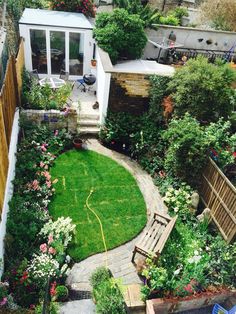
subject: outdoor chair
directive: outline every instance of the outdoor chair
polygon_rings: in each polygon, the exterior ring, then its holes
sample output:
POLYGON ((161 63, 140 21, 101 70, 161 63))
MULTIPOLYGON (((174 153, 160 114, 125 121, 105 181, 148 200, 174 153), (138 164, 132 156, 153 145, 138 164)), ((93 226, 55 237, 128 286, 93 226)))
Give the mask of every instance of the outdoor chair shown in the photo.
POLYGON ((40 79, 39 76, 37 69, 34 69, 34 70, 30 72, 30 78, 34 80, 35 80, 38 84, 40 79))
POLYGON ((60 73, 60 77, 59 78, 65 81, 68 81, 69 79, 69 72, 67 72, 63 70, 61 70, 60 73))

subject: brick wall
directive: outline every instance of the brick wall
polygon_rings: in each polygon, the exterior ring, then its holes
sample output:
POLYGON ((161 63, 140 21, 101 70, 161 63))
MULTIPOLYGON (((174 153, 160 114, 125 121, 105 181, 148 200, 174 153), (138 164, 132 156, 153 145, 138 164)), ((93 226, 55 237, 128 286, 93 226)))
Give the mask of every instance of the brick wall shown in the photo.
POLYGON ((116 112, 122 111, 131 113, 136 114, 140 114, 147 110, 149 101, 149 92, 150 84, 149 80, 148 75, 143 74, 129 73, 112 73, 111 79, 109 100, 108 104, 108 108, 113 111, 116 112))

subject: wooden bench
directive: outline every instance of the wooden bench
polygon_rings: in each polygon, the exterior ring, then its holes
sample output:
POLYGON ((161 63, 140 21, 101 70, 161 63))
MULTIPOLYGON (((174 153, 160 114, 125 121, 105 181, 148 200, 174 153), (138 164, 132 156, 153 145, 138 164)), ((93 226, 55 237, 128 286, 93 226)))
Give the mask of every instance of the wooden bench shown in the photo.
POLYGON ((132 258, 132 262, 134 262, 135 255, 138 253, 146 257, 150 255, 154 258, 158 258, 161 253, 168 238, 176 222, 177 216, 171 217, 163 213, 155 212, 153 218, 149 222, 146 227, 145 231, 141 237, 139 241, 135 246, 132 258))

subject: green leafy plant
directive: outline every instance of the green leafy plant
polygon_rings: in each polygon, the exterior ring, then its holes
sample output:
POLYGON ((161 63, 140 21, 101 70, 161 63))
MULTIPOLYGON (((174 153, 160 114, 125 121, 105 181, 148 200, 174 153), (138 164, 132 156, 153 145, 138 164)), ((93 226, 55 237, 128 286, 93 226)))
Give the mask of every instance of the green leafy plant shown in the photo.
POLYGON ((208 63, 207 58, 199 56, 196 60, 190 59, 185 66, 181 68, 174 74, 173 79, 169 82, 168 87, 174 102, 174 114, 178 117, 182 117, 187 112, 201 122, 207 122, 216 121, 221 117, 227 118, 231 113, 236 100, 234 91, 231 85, 235 78, 235 72, 230 68, 228 64, 224 64, 220 61, 215 64, 208 63))
POLYGON ((176 189, 172 188, 174 187, 169 187, 165 195, 164 200, 169 210, 175 213, 176 214, 178 214, 178 218, 184 221, 191 219, 193 212, 191 211, 191 207, 192 203, 191 198, 193 191, 190 186, 183 183, 182 183, 180 188, 176 189))
POLYGON ((111 277, 110 271, 105 268, 101 267, 96 269, 92 275, 90 279, 93 289, 93 295, 96 301, 96 309, 97 313, 104 314, 109 313, 120 314, 124 314, 126 313, 124 305, 124 301, 123 296, 121 291, 122 287, 118 281, 111 277))
POLYGON ((207 153, 209 145, 206 137, 204 131, 197 120, 193 118, 187 113, 182 119, 174 119, 170 122, 169 127, 163 134, 163 138, 168 141, 168 149, 166 153, 165 168, 176 176, 185 181, 193 184, 197 184, 202 170, 207 160, 207 153))
POLYGON ((124 57, 128 59, 136 59, 141 57, 142 53, 147 41, 147 38, 143 28, 143 23, 139 16, 135 14, 130 14, 124 9, 116 9, 111 13, 103 13, 99 14, 96 20, 94 32, 94 36, 99 46, 106 51, 109 55, 111 59, 112 63, 116 63, 118 59, 124 57))
POLYGON ((34 79, 30 79, 28 72, 24 71, 23 74, 22 102, 22 107, 26 109, 43 109, 48 110, 53 109, 57 109, 61 110, 66 104, 66 102, 71 93, 71 85, 69 82, 56 90, 51 89, 47 83, 45 86, 40 86, 34 79))
POLYGON ((59 301, 65 301, 67 299, 69 292, 67 287, 63 285, 60 285, 56 287, 56 300, 59 301))

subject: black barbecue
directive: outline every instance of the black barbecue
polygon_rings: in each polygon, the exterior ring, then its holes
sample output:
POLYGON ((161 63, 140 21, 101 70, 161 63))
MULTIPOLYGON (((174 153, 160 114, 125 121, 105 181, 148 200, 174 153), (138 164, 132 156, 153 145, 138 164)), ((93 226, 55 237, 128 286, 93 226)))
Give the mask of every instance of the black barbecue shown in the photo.
POLYGON ((78 88, 80 88, 82 85, 84 92, 86 92, 86 88, 87 86, 91 86, 96 82, 96 78, 95 75, 91 74, 86 74, 82 77, 84 78, 82 79, 77 80, 77 81, 79 84, 78 88))

